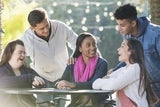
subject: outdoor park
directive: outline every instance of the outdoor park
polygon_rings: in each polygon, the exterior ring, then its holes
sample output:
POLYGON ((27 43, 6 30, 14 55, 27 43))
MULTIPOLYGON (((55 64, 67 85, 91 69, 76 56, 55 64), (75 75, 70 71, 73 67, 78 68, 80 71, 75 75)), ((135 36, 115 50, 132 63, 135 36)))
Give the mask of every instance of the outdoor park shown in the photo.
POLYGON ((122 37, 116 29, 116 23, 114 19, 113 14, 114 11, 117 7, 126 3, 130 3, 135 4, 138 11, 138 16, 147 16, 152 19, 151 20, 152 22, 156 24, 160 24, 160 22, 158 10, 160 6, 157 5, 159 5, 158 0, 103 0, 80 0, 82 1, 76 0, 60 0, 62 1, 56 0, 5 0, 1 1, 1 22, 0 26, 1 30, 0 37, 1 35, 1 49, 10 41, 21 36, 25 30, 29 27, 29 25, 27 21, 27 16, 30 10, 37 7, 42 7, 46 9, 51 20, 52 19, 56 19, 62 21, 68 25, 78 34, 85 31, 93 34, 98 37, 99 37, 100 41, 98 44, 98 47, 103 57, 108 60, 109 64, 109 68, 113 67, 118 63, 117 58, 117 49, 122 41, 122 37))

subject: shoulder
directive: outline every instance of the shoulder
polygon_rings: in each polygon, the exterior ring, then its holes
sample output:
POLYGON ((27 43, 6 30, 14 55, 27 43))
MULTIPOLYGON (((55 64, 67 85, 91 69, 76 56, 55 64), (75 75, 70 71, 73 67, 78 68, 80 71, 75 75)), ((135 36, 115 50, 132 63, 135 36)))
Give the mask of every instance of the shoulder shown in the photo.
POLYGON ((135 64, 131 64, 128 69, 129 69, 133 72, 134 70, 135 73, 139 73, 140 71, 140 67, 138 63, 133 63, 135 64))
POLYGON ((96 66, 97 69, 108 69, 108 63, 105 59, 101 58, 99 58, 96 66))
POLYGON ((160 35, 160 26, 156 24, 154 24, 150 22, 147 28, 148 31, 152 32, 153 35, 155 31, 157 35, 158 32, 160 35))
POLYGON ((133 63, 135 64, 131 64, 130 63, 129 68, 139 68, 140 67, 138 63, 133 63))
POLYGON ((99 57, 97 65, 98 64, 102 64, 103 63, 107 65, 108 65, 108 63, 106 59, 102 58, 99 57))
POLYGON ((11 70, 12 72, 12 70, 11 66, 7 63, 8 64, 1 65, 0 68, 0 73, 5 74, 9 73, 11 70))
POLYGON ((34 34, 34 33, 29 27, 24 33, 22 36, 23 37, 31 37, 29 36, 34 34))
POLYGON ((160 31, 160 26, 152 23, 151 22, 148 26, 149 29, 160 31))
POLYGON ((68 66, 67 64, 65 71, 72 71, 74 67, 74 64, 69 64, 68 66))
POLYGON ((34 37, 34 33, 31 29, 27 29, 21 37, 20 39, 25 43, 27 43, 33 41, 34 37))
POLYGON ((67 27, 69 26, 64 23, 64 22, 57 20, 50 20, 51 24, 55 26, 62 26, 67 27))
POLYGON ((38 75, 35 70, 29 67, 22 66, 20 70, 25 73, 28 74, 33 74, 38 75))

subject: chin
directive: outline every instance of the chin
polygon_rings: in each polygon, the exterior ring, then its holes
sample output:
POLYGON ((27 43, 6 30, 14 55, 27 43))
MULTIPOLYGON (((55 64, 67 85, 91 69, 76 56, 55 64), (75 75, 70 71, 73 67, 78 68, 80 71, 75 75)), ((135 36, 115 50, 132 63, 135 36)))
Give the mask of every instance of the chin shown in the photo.
POLYGON ((118 61, 122 61, 122 60, 119 56, 118 61))

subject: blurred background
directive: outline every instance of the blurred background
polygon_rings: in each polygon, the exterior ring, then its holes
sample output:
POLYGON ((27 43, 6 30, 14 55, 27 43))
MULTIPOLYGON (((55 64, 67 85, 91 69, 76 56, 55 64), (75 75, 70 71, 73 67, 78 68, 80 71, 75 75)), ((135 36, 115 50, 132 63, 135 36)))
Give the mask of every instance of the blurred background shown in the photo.
POLYGON ((56 19, 64 22, 68 25, 78 34, 85 31, 91 33, 100 38, 101 42, 97 45, 103 57, 108 60, 109 64, 109 68, 111 68, 115 66, 118 62, 117 49, 119 47, 122 40, 121 35, 117 32, 116 28, 116 24, 114 19, 113 14, 116 8, 121 5, 128 3, 134 4, 136 7, 138 11, 138 16, 148 16, 151 20, 153 23, 160 24, 160 15, 159 13, 160 9, 160 5, 159 0, 0 0, 0 35, 1 49, 10 41, 14 39, 19 38, 23 33, 29 26, 27 19, 28 13, 34 8, 38 7, 42 7, 46 9, 50 18, 52 19, 56 19))

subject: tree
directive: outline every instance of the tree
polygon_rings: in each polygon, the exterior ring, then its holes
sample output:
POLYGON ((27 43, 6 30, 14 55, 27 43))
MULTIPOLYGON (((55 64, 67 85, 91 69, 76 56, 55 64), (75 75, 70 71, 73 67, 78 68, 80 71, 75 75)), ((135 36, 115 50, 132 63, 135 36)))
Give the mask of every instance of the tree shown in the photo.
POLYGON ((2 20, 1 15, 3 8, 2 0, 0 0, 0 55, 1 53, 1 39, 2 33, 4 33, 3 29, 2 28, 2 22, 1 18, 2 20))
MULTIPOLYGON (((57 19, 62 21, 69 25, 74 31, 78 34, 85 31, 89 32, 99 37, 101 41, 98 45, 98 47, 101 52, 103 57, 108 60, 109 64, 109 68, 111 68, 115 66, 118 62, 117 48, 119 47, 122 40, 121 36, 120 35, 116 30, 116 24, 113 17, 113 13, 116 8, 121 5, 125 3, 132 3, 132 4, 136 1, 136 6, 140 9, 139 14, 143 13, 146 9, 145 9, 140 5, 144 5, 145 4, 141 2, 137 2, 140 0, 87 0, 36 0, 4 0, 6 1, 10 1, 4 5, 8 7, 4 13, 12 13, 12 17, 11 14, 8 19, 8 17, 3 18, 5 23, 4 22, 5 35, 3 39, 3 45, 4 45, 9 41, 19 36, 23 32, 27 25, 25 24, 27 23, 26 18, 27 13, 33 6, 31 8, 31 4, 36 2, 37 6, 42 7, 46 9, 50 18, 53 19, 57 19), (14 7, 16 6, 20 7, 17 9, 14 7), (14 3, 15 1, 20 3, 14 3), (28 10, 28 5, 30 6, 28 10)), ((3 15, 7 16, 7 14, 3 15)))
POLYGON ((10 41, 17 38, 22 35, 22 34, 27 27, 28 27, 27 16, 28 12, 34 7, 37 6, 35 3, 27 4, 22 0, 3 0, 4 8, 2 12, 2 28, 3 28, 5 32, 2 37, 2 48, 10 41))
POLYGON ((150 8, 151 18, 151 22, 156 24, 160 25, 160 0, 150 0, 150 8))

